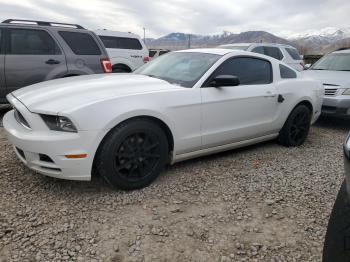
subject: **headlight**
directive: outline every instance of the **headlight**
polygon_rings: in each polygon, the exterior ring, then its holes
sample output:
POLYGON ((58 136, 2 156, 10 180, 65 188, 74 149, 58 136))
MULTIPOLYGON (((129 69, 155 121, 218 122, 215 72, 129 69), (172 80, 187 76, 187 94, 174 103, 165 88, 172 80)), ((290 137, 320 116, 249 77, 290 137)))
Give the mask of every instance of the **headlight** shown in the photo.
POLYGON ((350 88, 346 89, 343 93, 343 95, 350 95, 350 88))
POLYGON ((45 115, 41 115, 42 118, 50 130, 60 131, 69 132, 77 132, 77 130, 75 126, 70 119, 66 118, 68 117, 61 116, 45 115))

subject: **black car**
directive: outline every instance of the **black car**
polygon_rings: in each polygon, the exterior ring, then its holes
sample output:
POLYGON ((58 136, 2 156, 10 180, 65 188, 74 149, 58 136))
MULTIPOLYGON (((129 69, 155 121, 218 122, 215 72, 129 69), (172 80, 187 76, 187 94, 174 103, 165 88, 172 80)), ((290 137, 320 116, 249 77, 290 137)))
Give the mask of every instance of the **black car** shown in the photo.
POLYGON ((333 208, 329 222, 326 235, 323 252, 323 262, 350 262, 350 134, 349 134, 344 144, 344 155, 345 175, 345 179, 340 189, 333 208))

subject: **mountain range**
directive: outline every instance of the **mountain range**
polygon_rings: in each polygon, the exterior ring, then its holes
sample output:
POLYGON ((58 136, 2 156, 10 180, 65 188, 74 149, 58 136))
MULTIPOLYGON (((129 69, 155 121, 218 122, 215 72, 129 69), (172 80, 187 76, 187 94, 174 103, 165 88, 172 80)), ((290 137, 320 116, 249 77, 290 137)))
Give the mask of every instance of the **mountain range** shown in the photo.
POLYGON ((318 31, 309 31, 302 34, 292 34, 285 37, 281 37, 265 31, 250 31, 239 33, 233 33, 225 31, 221 34, 215 35, 204 35, 188 34, 179 32, 175 33, 171 33, 165 36, 155 39, 150 38, 146 39, 146 43, 149 48, 162 48, 174 50, 184 49, 189 47, 193 48, 204 47, 213 47, 224 44, 237 43, 245 43, 258 42, 273 43, 288 44, 296 47, 304 54, 324 54, 339 49, 339 48, 350 47, 350 28, 344 28, 342 29, 329 27, 318 31))

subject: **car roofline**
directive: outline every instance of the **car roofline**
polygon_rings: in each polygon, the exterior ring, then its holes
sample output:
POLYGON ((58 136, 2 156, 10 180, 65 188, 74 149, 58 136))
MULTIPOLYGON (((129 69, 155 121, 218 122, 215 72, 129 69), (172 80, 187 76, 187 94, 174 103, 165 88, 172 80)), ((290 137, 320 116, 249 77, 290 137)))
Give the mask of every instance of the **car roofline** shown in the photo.
POLYGON ((255 45, 260 46, 264 45, 264 46, 281 47, 285 47, 297 49, 291 45, 286 44, 274 43, 269 43, 265 42, 261 43, 257 43, 251 42, 253 43, 235 43, 219 45, 219 47, 232 46, 250 46, 255 45))

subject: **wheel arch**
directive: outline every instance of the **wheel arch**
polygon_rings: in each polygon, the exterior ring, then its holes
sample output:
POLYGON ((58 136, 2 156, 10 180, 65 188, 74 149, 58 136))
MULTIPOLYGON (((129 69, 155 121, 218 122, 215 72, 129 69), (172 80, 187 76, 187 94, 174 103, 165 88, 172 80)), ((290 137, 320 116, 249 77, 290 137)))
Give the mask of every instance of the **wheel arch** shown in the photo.
POLYGON ((144 119, 152 122, 157 124, 164 132, 166 136, 168 141, 169 151, 169 157, 172 158, 174 149, 174 136, 172 131, 168 124, 164 121, 158 117, 153 116, 149 115, 140 115, 136 116, 133 116, 125 119, 116 124, 107 132, 104 135, 100 140, 98 145, 93 159, 92 170, 92 176, 94 172, 96 164, 95 162, 98 154, 99 154, 100 149, 107 136, 116 128, 122 124, 139 119, 144 119))
POLYGON ((301 105, 305 105, 309 109, 311 113, 311 118, 313 115, 314 109, 312 103, 309 99, 305 98, 303 98, 299 100, 292 108, 289 112, 287 116, 284 120, 282 128, 283 128, 287 121, 290 115, 294 110, 296 108, 301 105))
POLYGON ((305 99, 301 101, 295 105, 291 111, 291 112, 297 107, 300 105, 305 105, 310 111, 312 115, 314 111, 314 109, 312 104, 309 100, 305 99))
POLYGON ((130 66, 124 63, 118 62, 120 63, 116 63, 112 65, 112 71, 116 69, 117 68, 122 68, 126 70, 128 72, 132 72, 132 70, 130 66))

